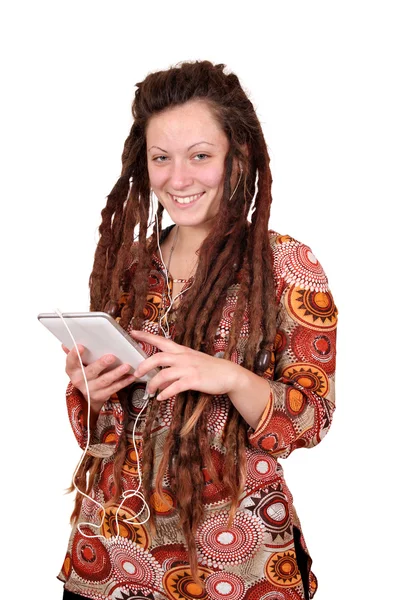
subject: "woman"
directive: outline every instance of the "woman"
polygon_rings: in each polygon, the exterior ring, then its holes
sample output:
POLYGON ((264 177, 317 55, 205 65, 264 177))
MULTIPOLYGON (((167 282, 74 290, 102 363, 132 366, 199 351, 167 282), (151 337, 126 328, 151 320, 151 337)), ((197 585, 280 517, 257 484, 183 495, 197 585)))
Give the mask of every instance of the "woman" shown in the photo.
POLYGON ((272 181, 266 144, 254 109, 234 74, 224 74, 224 67, 203 60, 149 75, 137 88, 133 105, 133 125, 122 155, 122 174, 106 201, 90 282, 91 310, 107 310, 143 347, 148 356, 133 375, 127 375, 129 364, 104 372, 115 358, 108 355, 85 367, 88 384, 86 389, 76 351, 68 353, 66 370, 71 380, 66 394, 71 423, 79 444, 84 448, 90 431, 89 449, 75 479, 78 487, 94 500, 77 493, 73 521, 74 525, 60 578, 65 584, 64 598, 128 599, 151 598, 270 599, 276 600, 313 598, 317 585, 301 528, 278 458, 285 458, 296 448, 315 446, 329 430, 334 409, 334 378, 337 311, 322 267, 306 244, 268 229, 272 181), (154 368, 161 368, 146 387, 138 379, 154 368), (166 210, 175 224, 161 230, 162 211, 166 210), (154 220, 151 211, 153 198, 159 201, 154 220), (87 390, 90 394, 90 416, 88 420, 87 390), (138 228, 138 241, 131 243, 138 228))

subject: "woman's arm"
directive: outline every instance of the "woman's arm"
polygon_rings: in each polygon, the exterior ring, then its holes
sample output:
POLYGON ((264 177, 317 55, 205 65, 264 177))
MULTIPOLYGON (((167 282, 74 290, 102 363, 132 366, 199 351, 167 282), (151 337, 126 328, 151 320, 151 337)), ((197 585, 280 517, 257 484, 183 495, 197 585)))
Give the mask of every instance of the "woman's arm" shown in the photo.
POLYGON ((269 381, 238 365, 234 365, 237 378, 233 388, 228 392, 229 398, 235 407, 245 420, 252 428, 256 429, 261 417, 265 412, 272 402, 271 389, 269 381))
POLYGON ((137 341, 152 345, 160 351, 143 361, 134 374, 139 378, 155 367, 164 367, 151 381, 148 387, 149 394, 158 392, 157 399, 162 401, 188 389, 216 395, 226 394, 250 426, 248 438, 250 444, 277 456, 287 457, 294 448, 311 447, 319 443, 329 429, 335 407, 335 374, 337 310, 325 274, 310 248, 288 236, 281 236, 280 246, 274 249, 279 308, 277 318, 277 333, 270 367, 261 377, 230 361, 212 356, 177 344, 171 340, 143 331, 129 332, 137 341))
MULTIPOLYGON (((264 396, 260 398, 257 394, 262 392, 262 384, 250 374, 247 378, 248 401, 254 405, 254 422, 248 421, 255 431, 249 431, 249 442, 258 449, 263 449, 271 454, 285 458, 296 448, 314 446, 320 442, 330 428, 335 407, 336 340, 338 311, 331 293, 325 273, 309 247, 291 238, 275 249, 275 256, 281 267, 278 273, 280 294, 277 321, 277 331, 272 369, 263 375, 266 384, 264 396), (264 401, 265 408, 260 416, 259 412, 264 401)), ((242 375, 231 399, 247 421, 244 410, 246 403, 246 376, 242 375)))

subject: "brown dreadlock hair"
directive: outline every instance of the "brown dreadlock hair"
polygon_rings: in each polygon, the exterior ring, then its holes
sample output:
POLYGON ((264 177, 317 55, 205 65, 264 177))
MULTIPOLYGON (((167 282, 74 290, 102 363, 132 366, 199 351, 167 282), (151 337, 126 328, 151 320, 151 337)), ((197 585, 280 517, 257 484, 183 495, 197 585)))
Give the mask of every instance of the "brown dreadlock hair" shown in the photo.
MULTIPOLYGON (((273 349, 276 332, 276 302, 274 289, 272 252, 268 236, 272 179, 269 165, 270 161, 261 126, 252 104, 234 73, 224 73, 225 65, 202 61, 182 63, 167 70, 149 74, 137 87, 132 107, 133 125, 123 148, 121 176, 108 196, 99 231, 100 235, 90 279, 91 311, 109 310, 118 305, 122 290, 129 293, 121 312, 120 325, 140 329, 143 322, 151 260, 157 246, 157 220, 149 237, 150 186, 146 159, 146 128, 152 116, 190 101, 205 101, 230 142, 225 162, 225 176, 222 200, 212 229, 201 245, 194 283, 185 295, 178 309, 174 342, 212 355, 213 342, 229 287, 238 281, 236 271, 240 271, 240 287, 228 344, 223 358, 230 360, 238 342, 246 307, 249 314, 249 334, 242 365, 253 372, 257 353, 262 349, 273 349), (235 158, 243 167, 243 177, 231 202, 231 176, 235 158), (131 281, 126 277, 134 255, 138 264, 131 281), (139 227, 138 243, 133 244, 134 233, 139 227)), ((156 475, 155 491, 163 498, 162 484, 164 474, 168 471, 188 549, 189 560, 193 577, 198 583, 195 537, 197 528, 204 514, 202 495, 204 484, 203 468, 207 467, 214 477, 218 477, 212 464, 207 431, 207 412, 212 396, 192 390, 177 395, 164 453, 156 475)), ((229 523, 233 520, 246 477, 245 449, 247 424, 232 404, 223 441, 226 451, 222 482, 231 499, 229 523)), ((150 435, 160 403, 154 402, 149 405, 143 440, 143 485, 149 506, 153 480, 154 440, 150 435)), ((75 480, 89 493, 101 459, 86 457, 75 480)), ((114 467, 115 494, 110 503, 117 500, 122 491, 121 471, 126 449, 126 434, 123 434, 115 456, 114 467)), ((78 517, 82 497, 78 494, 72 520, 78 517)), ((160 237, 163 208, 160 203, 157 212, 160 237)), ((127 395, 118 393, 122 404, 127 402, 127 395)), ((152 508, 151 524, 154 532, 155 516, 152 508)))

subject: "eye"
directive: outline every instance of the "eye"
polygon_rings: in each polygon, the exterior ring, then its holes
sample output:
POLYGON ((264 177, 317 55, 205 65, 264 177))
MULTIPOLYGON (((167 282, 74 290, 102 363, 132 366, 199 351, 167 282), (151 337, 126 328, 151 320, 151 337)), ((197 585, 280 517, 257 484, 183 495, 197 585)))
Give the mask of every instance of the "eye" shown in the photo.
POLYGON ((164 161, 168 158, 166 156, 162 155, 161 156, 157 156, 152 159, 155 162, 166 162, 164 161))
POLYGON ((199 160, 197 161, 201 161, 209 157, 210 156, 204 153, 199 153, 197 154, 196 154, 194 158, 197 159, 199 160))

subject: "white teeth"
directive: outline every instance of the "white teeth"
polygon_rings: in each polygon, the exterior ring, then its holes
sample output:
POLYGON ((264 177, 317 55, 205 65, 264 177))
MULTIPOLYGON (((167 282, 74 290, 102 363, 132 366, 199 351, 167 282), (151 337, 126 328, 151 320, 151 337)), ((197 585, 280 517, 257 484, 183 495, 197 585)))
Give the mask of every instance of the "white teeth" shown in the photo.
POLYGON ((173 196, 174 201, 175 201, 180 204, 188 204, 199 198, 202 194, 202 193, 199 194, 182 198, 175 196, 173 196))

